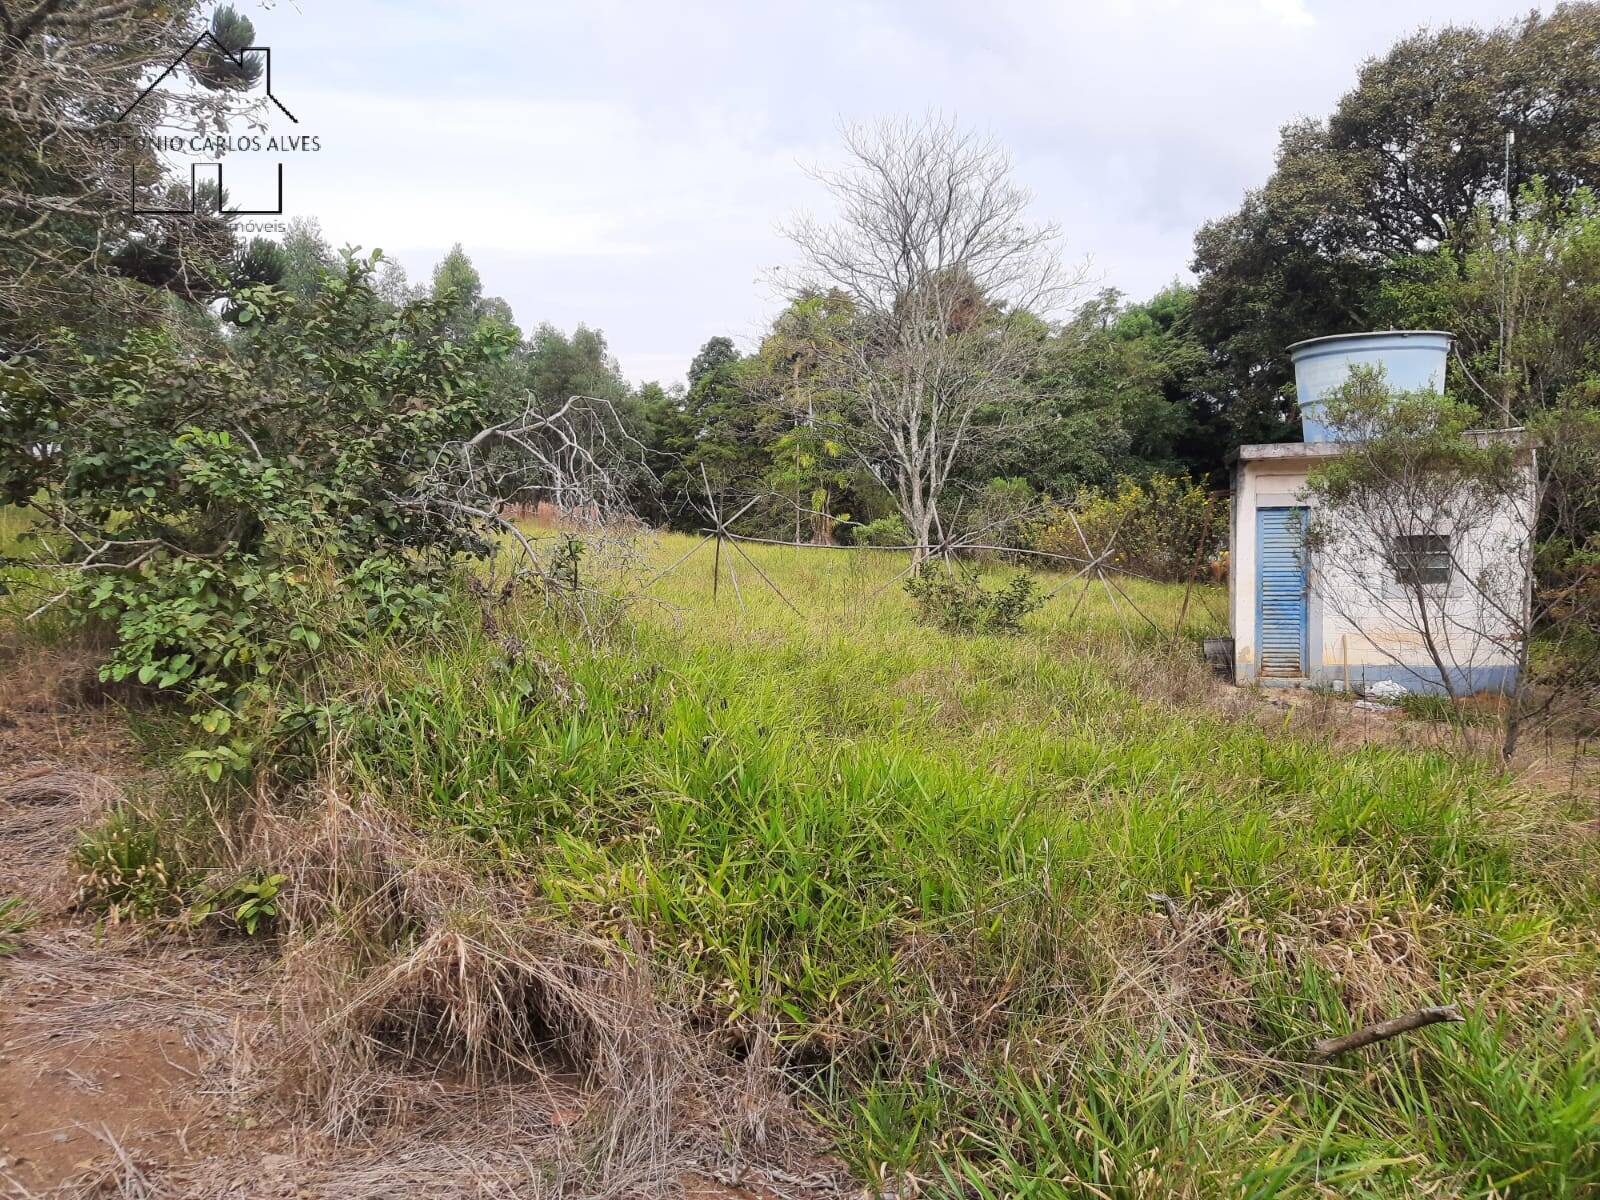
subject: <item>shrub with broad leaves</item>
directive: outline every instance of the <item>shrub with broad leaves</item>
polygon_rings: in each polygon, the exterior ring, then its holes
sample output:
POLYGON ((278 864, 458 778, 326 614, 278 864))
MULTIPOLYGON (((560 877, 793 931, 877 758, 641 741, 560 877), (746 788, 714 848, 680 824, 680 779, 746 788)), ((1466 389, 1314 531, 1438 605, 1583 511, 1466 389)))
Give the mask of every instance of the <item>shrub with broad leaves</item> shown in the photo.
POLYGON ((966 565, 947 573, 934 565, 928 565, 904 585, 917 607, 920 619, 953 633, 1020 633, 1022 619, 1043 605, 1036 580, 1028 573, 1018 572, 997 589, 985 587, 977 571, 966 565))
POLYGON ((309 301, 261 285, 240 291, 232 302, 241 331, 222 346, 197 350, 165 330, 135 332, 111 354, 87 353, 65 340, 49 355, 0 364, 0 502, 32 509, 30 564, 61 582, 57 602, 113 635, 101 676, 174 693, 195 706, 194 720, 213 741, 191 755, 191 764, 213 778, 249 762, 249 746, 235 730, 242 711, 282 673, 304 665, 330 639, 438 625, 447 604, 446 578, 460 556, 487 551, 490 531, 482 519, 414 499, 447 457, 489 419, 488 364, 511 348, 512 334, 491 325, 463 341, 447 331, 448 298, 391 306, 372 291, 376 255, 347 258, 309 301))

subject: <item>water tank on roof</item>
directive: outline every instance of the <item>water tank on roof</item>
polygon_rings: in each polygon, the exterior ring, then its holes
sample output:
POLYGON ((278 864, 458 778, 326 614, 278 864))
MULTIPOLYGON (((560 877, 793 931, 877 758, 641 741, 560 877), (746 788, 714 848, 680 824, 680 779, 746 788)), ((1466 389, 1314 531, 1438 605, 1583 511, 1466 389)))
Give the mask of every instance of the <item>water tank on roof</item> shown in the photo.
POLYGON ((1394 330, 1321 337, 1295 343, 1288 348, 1295 372, 1297 394, 1306 442, 1339 441, 1338 432, 1327 427, 1323 418, 1325 397, 1345 383, 1353 366, 1381 366, 1389 388, 1396 392, 1430 390, 1442 393, 1445 383, 1446 363, 1453 336, 1447 332, 1426 330, 1394 330))

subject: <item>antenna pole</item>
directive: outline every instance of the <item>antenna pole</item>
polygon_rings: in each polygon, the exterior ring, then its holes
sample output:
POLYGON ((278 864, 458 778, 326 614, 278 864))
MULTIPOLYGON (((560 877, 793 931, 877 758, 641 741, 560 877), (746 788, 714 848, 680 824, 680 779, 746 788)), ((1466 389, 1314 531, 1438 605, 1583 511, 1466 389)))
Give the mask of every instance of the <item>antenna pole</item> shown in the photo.
MULTIPOLYGON (((1503 185, 1504 203, 1504 215, 1509 250, 1512 232, 1511 154, 1515 138, 1514 129, 1507 129, 1505 141, 1503 185)), ((1498 370, 1503 380, 1507 316, 1506 279, 1502 273, 1501 282, 1499 335, 1498 342, 1498 370)))

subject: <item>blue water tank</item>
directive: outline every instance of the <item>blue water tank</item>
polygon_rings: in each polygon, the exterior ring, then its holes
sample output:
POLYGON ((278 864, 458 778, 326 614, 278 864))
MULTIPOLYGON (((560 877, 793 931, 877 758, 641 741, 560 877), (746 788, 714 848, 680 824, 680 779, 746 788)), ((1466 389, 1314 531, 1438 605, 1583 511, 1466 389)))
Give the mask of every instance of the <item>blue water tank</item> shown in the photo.
POLYGON ((1444 389, 1447 358, 1454 336, 1447 332, 1426 330, 1393 330, 1321 337, 1295 343, 1288 348, 1295 371, 1297 396, 1302 417, 1304 442, 1339 441, 1337 431, 1328 428, 1323 418, 1325 396, 1343 386, 1353 366, 1381 366, 1389 388, 1395 392, 1430 390, 1441 393, 1444 389))

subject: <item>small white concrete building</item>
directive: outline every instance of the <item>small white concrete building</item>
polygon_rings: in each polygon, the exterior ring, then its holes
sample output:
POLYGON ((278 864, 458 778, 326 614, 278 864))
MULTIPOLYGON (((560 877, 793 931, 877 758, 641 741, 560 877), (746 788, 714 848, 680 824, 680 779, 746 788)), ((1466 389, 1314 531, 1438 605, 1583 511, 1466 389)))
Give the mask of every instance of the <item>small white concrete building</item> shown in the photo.
MULTIPOLYGON (((1240 447, 1232 461, 1233 471, 1229 558, 1229 603, 1235 682, 1246 685, 1322 685, 1359 691, 1383 679, 1413 691, 1443 691, 1438 656, 1458 694, 1509 690, 1515 682, 1527 580, 1526 553, 1532 533, 1532 451, 1527 451, 1527 495, 1510 497, 1468 521, 1401 513, 1388 550, 1381 558, 1367 546, 1326 541, 1313 553, 1302 542, 1313 512, 1305 488, 1314 465, 1343 452, 1345 444, 1322 421, 1321 399, 1344 383, 1353 366, 1380 366, 1394 391, 1443 390, 1451 335, 1435 331, 1392 331, 1318 338, 1291 346, 1306 441, 1240 447)), ((1519 431, 1500 431, 1483 437, 1519 436, 1519 431)))

